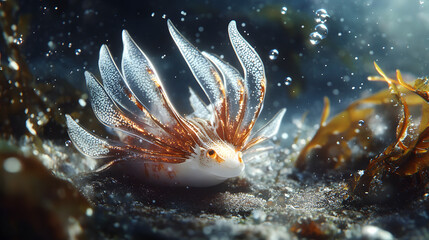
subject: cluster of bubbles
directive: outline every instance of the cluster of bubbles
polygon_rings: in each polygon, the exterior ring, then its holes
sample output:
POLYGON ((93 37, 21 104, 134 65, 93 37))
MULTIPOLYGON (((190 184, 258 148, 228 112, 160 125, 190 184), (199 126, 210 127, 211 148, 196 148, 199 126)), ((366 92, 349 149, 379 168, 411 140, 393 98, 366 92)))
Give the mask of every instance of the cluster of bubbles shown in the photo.
POLYGON ((277 49, 273 49, 269 51, 269 59, 271 60, 275 60, 277 59, 279 55, 279 51, 277 49))
POLYGON ((19 37, 13 39, 13 43, 17 45, 21 45, 23 42, 23 38, 21 34, 19 37))
POLYGON ((288 86, 292 84, 292 78, 288 76, 289 77, 286 77, 283 81, 283 82, 278 82, 277 85, 278 87, 282 86, 283 83, 284 83, 285 86, 288 86))
POLYGON ((330 17, 326 10, 324 9, 318 9, 315 13, 315 20, 317 24, 314 29, 315 31, 311 33, 310 32, 309 38, 310 36, 310 43, 313 45, 317 45, 322 40, 326 38, 328 33, 328 29, 326 25, 325 24, 330 17))

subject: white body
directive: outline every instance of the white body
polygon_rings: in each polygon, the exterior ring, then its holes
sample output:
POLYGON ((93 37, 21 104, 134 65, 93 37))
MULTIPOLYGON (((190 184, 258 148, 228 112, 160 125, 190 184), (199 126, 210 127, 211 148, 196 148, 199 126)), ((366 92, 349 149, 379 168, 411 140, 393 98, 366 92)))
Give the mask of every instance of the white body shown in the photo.
MULTIPOLYGON (((202 172, 198 162, 190 160, 183 163, 176 164, 166 163, 143 163, 141 171, 142 177, 147 181, 153 184, 156 184, 172 186, 178 186, 207 187, 217 185, 223 182, 228 178, 213 175, 209 172, 203 171, 202 172)), ((244 164, 243 167, 244 170, 244 164)))

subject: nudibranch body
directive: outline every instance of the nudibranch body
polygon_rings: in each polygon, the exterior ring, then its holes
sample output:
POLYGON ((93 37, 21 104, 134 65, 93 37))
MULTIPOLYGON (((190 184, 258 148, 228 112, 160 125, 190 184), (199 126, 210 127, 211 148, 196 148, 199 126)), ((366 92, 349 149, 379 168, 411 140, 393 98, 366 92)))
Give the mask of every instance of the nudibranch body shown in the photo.
POLYGON ((181 116, 172 105, 152 64, 124 29, 122 36, 124 47, 120 71, 115 63, 106 45, 101 46, 99 58, 99 67, 102 84, 89 72, 85 73, 93 110, 99 121, 111 128, 118 134, 120 140, 103 139, 84 129, 68 115, 66 115, 69 135, 75 146, 84 154, 97 160, 99 164, 97 171, 103 170, 117 163, 125 161, 135 163, 135 170, 141 171, 141 175, 152 182, 173 185, 205 187, 218 184, 229 178, 239 176, 244 168, 243 155, 252 148, 252 152, 258 150, 257 145, 275 135, 279 128, 285 109, 280 110, 268 123, 256 132, 251 132, 263 106, 266 82, 263 63, 255 51, 238 32, 235 21, 231 21, 228 27, 229 39, 244 70, 244 77, 234 68, 216 56, 205 52, 201 52, 183 37, 169 20, 168 27, 171 35, 197 81, 211 104, 207 105, 190 89, 190 100, 194 113, 188 116, 181 116))

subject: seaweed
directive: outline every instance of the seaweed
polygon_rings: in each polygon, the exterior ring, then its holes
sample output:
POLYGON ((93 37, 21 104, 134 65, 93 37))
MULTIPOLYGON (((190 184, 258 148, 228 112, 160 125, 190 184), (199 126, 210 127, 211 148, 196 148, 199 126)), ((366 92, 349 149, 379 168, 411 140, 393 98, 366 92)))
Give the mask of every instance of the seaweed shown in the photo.
MULTIPOLYGON (((429 105, 427 78, 421 79, 416 79, 413 87, 404 81, 399 70, 396 71, 396 81, 387 77, 385 73, 375 64, 376 69, 387 83, 392 93, 403 110, 403 113, 396 129, 396 138, 382 153, 373 158, 362 175, 357 174, 349 186, 350 191, 353 195, 361 197, 369 194, 374 181, 377 177, 382 181, 386 179, 392 180, 401 185, 406 186, 401 190, 406 190, 407 193, 418 193, 425 188, 429 181, 429 105), (419 124, 411 115, 407 101, 402 96, 396 85, 398 85, 414 93, 425 101, 421 105, 421 115, 419 124)), ((371 77, 370 80, 378 80, 371 77)))
POLYGON ((369 81, 384 81, 390 87, 373 95, 356 101, 351 104, 342 112, 336 115, 327 123, 330 109, 329 100, 325 97, 325 105, 323 110, 319 128, 314 136, 302 149, 296 161, 295 165, 298 169, 324 173, 330 170, 334 170, 338 172, 354 172, 353 176, 347 187, 349 193, 346 199, 351 200, 363 198, 371 195, 372 200, 383 201, 398 195, 409 197, 419 196, 429 182, 429 87, 427 78, 416 79, 412 85, 405 82, 399 70, 396 71, 396 80, 390 78, 374 63, 376 70, 382 77, 368 77, 369 81), (376 132, 381 129, 386 129, 382 134, 376 132))
MULTIPOLYGON (((359 132, 354 130, 359 128, 360 122, 367 118, 374 110, 370 108, 360 109, 356 109, 358 102, 349 106, 346 110, 333 117, 329 123, 326 123, 330 110, 330 104, 329 100, 326 96, 323 103, 325 103, 320 122, 320 127, 311 140, 301 151, 296 161, 296 167, 302 170, 307 169, 315 171, 322 171, 326 169, 336 169, 341 167, 351 156, 352 151, 347 144, 348 141, 356 137, 359 132), (326 160, 323 163, 320 159, 326 160)), ((360 138, 362 145, 368 145, 367 140, 360 138)))
MULTIPOLYGON (((312 139, 303 147, 295 163, 296 167, 301 170, 308 170, 318 172, 325 172, 330 169, 334 169, 338 170, 343 169, 356 170, 361 168, 367 164, 363 159, 367 159, 372 153, 381 151, 384 147, 383 142, 392 136, 382 134, 379 126, 377 126, 379 119, 383 119, 383 127, 390 128, 396 125, 398 121, 395 117, 400 112, 393 100, 389 90, 383 90, 375 94, 358 100, 349 105, 344 111, 337 114, 327 123, 330 110, 329 98, 324 98, 325 105, 322 114, 319 127, 312 139), (359 147, 361 151, 357 152, 352 150, 353 146, 355 148, 359 147)), ((408 92, 401 88, 404 98, 409 99, 414 106, 422 103, 408 92)))

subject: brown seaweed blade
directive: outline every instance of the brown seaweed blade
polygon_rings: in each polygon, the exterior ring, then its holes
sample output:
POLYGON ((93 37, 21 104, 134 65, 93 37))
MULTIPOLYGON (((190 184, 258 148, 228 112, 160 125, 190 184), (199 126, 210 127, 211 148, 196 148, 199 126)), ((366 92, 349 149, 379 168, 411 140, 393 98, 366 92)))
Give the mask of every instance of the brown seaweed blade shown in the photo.
MULTIPOLYGON (((325 97, 325 106, 321 117, 320 126, 313 138, 304 146, 299 155, 296 162, 296 167, 300 169, 311 169, 319 171, 323 171, 328 169, 351 168, 349 164, 353 156, 349 146, 349 142, 356 139, 365 151, 369 153, 371 148, 380 148, 371 140, 374 134, 370 128, 361 126, 363 122, 368 122, 375 114, 375 110, 377 106, 385 106, 390 108, 392 105, 392 91, 401 94, 393 94, 397 101, 402 97, 402 101, 398 104, 402 106, 401 102, 407 101, 406 112, 408 112, 408 106, 419 106, 423 104, 425 100, 403 87, 394 85, 399 85, 398 81, 389 78, 380 70, 382 77, 369 77, 368 79, 372 81, 388 81, 392 85, 391 89, 386 89, 365 98, 357 100, 349 105, 346 110, 336 115, 328 123, 329 111, 329 100, 325 97), (309 164, 313 159, 316 155, 318 159, 309 164), (311 166, 315 164, 319 166, 311 166)), ((408 136, 404 131, 408 128, 397 127, 397 136, 400 135, 404 137, 408 136)), ((408 126, 408 118, 405 118, 400 124, 403 126, 408 126)), ((403 138, 398 143, 403 149, 405 147, 402 142, 403 138)))
MULTIPOLYGON (((331 161, 325 165, 324 169, 333 168, 338 168, 343 162, 348 160, 351 155, 351 151, 347 144, 348 141, 357 136, 357 131, 355 131, 359 126, 359 122, 366 119, 373 113, 373 109, 356 109, 359 104, 358 102, 351 105, 344 111, 336 115, 327 124, 326 121, 329 115, 330 107, 329 99, 326 96, 324 100, 325 103, 320 122, 320 126, 316 133, 309 143, 302 149, 296 161, 296 167, 302 170, 312 166, 308 166, 308 157, 313 150, 327 149, 324 151, 318 151, 318 158, 328 161, 328 159, 336 159, 336 161, 331 161)), ((364 99, 366 101, 370 100, 364 99)))
POLYGON ((427 102, 428 91, 418 90, 429 87, 421 85, 418 87, 415 86, 420 83, 416 81, 414 88, 403 80, 399 70, 396 71, 397 81, 393 81, 386 76, 376 63, 374 63, 376 69, 387 83, 388 83, 392 93, 397 97, 398 103, 402 105, 403 111, 403 115, 397 126, 396 134, 396 140, 385 149, 382 153, 372 160, 364 172, 362 176, 356 178, 349 186, 352 193, 359 196, 363 196, 369 194, 373 179, 379 174, 385 176, 389 175, 402 177, 415 175, 420 182, 425 183, 423 175, 427 175, 427 170, 429 167, 429 156, 428 152, 429 146, 429 116, 427 103, 422 102, 422 115, 418 129, 413 128, 409 110, 406 100, 400 96, 400 92, 396 88, 397 84, 415 93, 427 102))
POLYGON ((421 90, 423 89, 427 89, 428 87, 427 79, 417 79, 415 82, 415 83, 414 87, 411 86, 404 81, 401 74, 399 70, 397 70, 397 79, 400 85, 415 93, 425 100, 427 102, 429 102, 429 91, 421 90))
POLYGON ((395 82, 390 80, 377 64, 374 61, 374 65, 377 71, 385 80, 388 84, 391 92, 393 96, 395 96, 397 103, 401 105, 403 110, 403 115, 400 120, 397 127, 396 132, 396 139, 397 139, 394 145, 399 147, 404 150, 408 149, 407 148, 404 144, 403 142, 407 135, 407 131, 410 125, 410 114, 409 110, 408 105, 404 100, 395 84, 394 85, 395 82))
POLYGON ((400 160, 399 167, 396 173, 403 176, 412 175, 421 171, 426 170, 429 166, 429 156, 428 152, 429 144, 429 128, 426 128, 419 136, 416 144, 413 149, 409 150, 405 156, 400 160))

